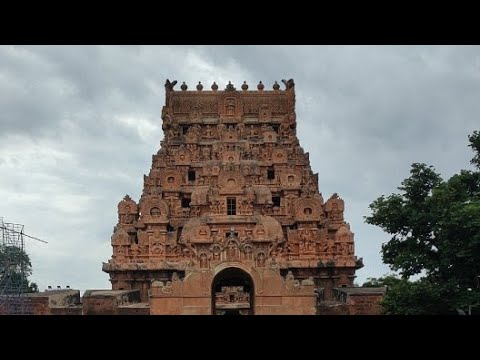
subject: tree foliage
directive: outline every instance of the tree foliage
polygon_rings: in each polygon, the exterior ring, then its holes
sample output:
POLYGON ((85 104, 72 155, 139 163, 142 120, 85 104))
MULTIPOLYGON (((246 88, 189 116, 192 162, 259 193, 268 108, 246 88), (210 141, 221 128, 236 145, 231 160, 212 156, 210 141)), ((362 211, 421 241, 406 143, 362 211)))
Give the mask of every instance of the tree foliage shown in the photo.
POLYGON ((382 245, 382 260, 401 275, 404 281, 397 284, 385 297, 385 304, 397 304, 389 309, 395 313, 447 313, 459 308, 480 304, 479 281, 480 277, 480 134, 477 130, 469 137, 470 145, 475 154, 471 162, 476 167, 476 171, 463 170, 444 181, 431 165, 417 163, 413 164, 408 178, 404 180, 398 188, 401 193, 378 197, 371 205, 372 214, 365 219, 367 223, 378 226, 391 235, 390 241, 382 245), (407 280, 414 275, 422 276, 421 280, 413 282, 407 280))
POLYGON ((30 259, 27 253, 20 248, 13 246, 8 246, 0 245, 0 291, 5 291, 5 293, 14 292, 37 292, 38 288, 37 284, 28 280, 28 278, 32 273, 32 267, 30 259))
POLYGON ((365 287, 376 287, 387 286, 387 291, 382 303, 383 313, 389 315, 401 314, 406 315, 443 314, 453 314, 457 312, 450 305, 444 287, 439 286, 428 279, 424 278, 415 281, 411 281, 405 278, 392 275, 387 275, 380 278, 370 278, 362 285, 365 287))
POLYGON ((385 286, 390 289, 394 287, 398 284, 404 280, 400 278, 393 274, 389 274, 379 278, 368 278, 366 282, 361 286, 366 287, 381 287, 385 286))

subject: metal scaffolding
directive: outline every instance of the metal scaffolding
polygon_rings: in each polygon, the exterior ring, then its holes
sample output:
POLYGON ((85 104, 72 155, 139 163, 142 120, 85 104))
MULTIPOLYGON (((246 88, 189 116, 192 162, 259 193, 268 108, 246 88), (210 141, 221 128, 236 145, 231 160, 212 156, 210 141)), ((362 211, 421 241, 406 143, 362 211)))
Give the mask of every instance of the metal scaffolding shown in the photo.
POLYGON ((0 313, 16 315, 17 314, 32 314, 32 310, 30 305, 30 301, 26 300, 24 293, 26 293, 28 286, 28 272, 30 268, 25 250, 24 233, 24 225, 4 222, 2 217, 0 217, 0 291, 0 313))

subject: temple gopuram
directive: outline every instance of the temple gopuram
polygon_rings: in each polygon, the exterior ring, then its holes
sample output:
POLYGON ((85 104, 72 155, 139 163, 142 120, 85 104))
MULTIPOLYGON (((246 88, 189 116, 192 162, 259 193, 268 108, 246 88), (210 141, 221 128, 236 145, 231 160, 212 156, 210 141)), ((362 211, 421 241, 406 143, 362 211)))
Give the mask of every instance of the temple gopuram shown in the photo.
POLYGON ((345 203, 336 193, 324 198, 318 186, 318 175, 312 171, 308 153, 302 147, 296 134, 295 83, 292 79, 274 84, 272 90, 266 90, 261 82, 251 91, 245 82, 238 90, 231 82, 221 91, 215 81, 208 91, 200 82, 192 92, 185 83, 175 90, 176 81, 166 81, 165 88, 166 97, 161 116, 164 135, 159 151, 153 156, 151 170, 144 177, 143 192, 138 202, 126 195, 118 204, 118 220, 111 239, 113 255, 102 268, 110 277, 113 290, 102 293, 88 292, 84 296, 83 308, 96 297, 113 297, 126 308, 139 308, 138 313, 161 314, 247 315, 274 314, 310 314, 329 313, 328 304, 344 302, 362 292, 354 285, 355 271, 363 266, 362 260, 355 256, 353 233, 344 218, 345 203))

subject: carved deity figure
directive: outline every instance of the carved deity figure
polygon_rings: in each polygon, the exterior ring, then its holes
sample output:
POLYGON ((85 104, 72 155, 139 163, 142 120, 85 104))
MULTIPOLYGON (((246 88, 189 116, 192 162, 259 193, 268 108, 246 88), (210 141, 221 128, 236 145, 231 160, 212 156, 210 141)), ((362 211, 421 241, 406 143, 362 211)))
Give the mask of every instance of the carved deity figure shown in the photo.
POLYGON ((207 146, 202 149, 202 160, 206 161, 210 160, 211 156, 211 151, 210 147, 207 146))
POLYGON ((199 137, 201 137, 202 129, 200 125, 198 124, 194 124, 189 130, 193 132, 193 133, 199 137))
POLYGON ((121 218, 121 220, 120 220, 122 224, 132 224, 134 219, 134 218, 133 214, 124 214, 120 216, 121 218))
POLYGON ((212 129, 210 125, 207 125, 205 129, 204 130, 204 136, 207 138, 212 138, 213 136, 213 134, 212 129))
POLYGON ((168 132, 169 138, 173 138, 177 137, 181 135, 181 129, 179 125, 175 123, 173 123, 168 130, 168 132))
POLYGON ((265 267, 265 258, 266 258, 264 253, 262 252, 261 252, 257 254, 257 267, 265 267))
POLYGON ((207 255, 204 253, 203 252, 200 256, 200 268, 208 268, 208 262, 207 255))
POLYGON ((221 123, 217 125, 217 131, 219 138, 222 138, 224 133, 226 130, 226 126, 223 124, 221 123))
POLYGON ((245 246, 244 252, 245 256, 245 259, 248 260, 252 260, 252 255, 253 257, 252 250, 251 246, 245 246))
POLYGON ((233 241, 232 241, 228 244, 227 249, 227 258, 229 261, 238 259, 237 258, 237 246, 235 242, 233 241))
POLYGON ((279 128, 279 132, 280 136, 284 137, 288 137, 291 133, 290 125, 288 123, 284 122, 280 124, 279 128))
POLYGON ((243 123, 239 123, 236 128, 240 139, 242 139, 244 135, 245 131, 245 125, 243 123))
POLYGON ((253 147, 251 151, 252 155, 252 159, 257 160, 261 159, 260 158, 260 149, 257 147, 253 147))

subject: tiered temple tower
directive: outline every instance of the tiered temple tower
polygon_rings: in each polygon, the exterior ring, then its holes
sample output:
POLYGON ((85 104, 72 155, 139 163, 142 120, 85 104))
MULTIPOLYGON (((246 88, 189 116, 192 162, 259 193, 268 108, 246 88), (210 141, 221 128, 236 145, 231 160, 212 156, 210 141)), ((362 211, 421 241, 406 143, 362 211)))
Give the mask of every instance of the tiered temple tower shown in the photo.
POLYGON ((230 82, 223 91, 214 83, 207 92, 200 82, 194 91, 189 91, 184 82, 178 91, 174 89, 176 82, 165 81, 166 101, 162 111, 164 138, 157 154, 153 155, 151 171, 144 178, 143 192, 138 204, 127 195, 118 205, 118 221, 112 237, 113 256, 102 268, 109 273, 113 290, 140 289, 142 301, 150 303, 150 314, 314 314, 318 298, 332 300, 334 288, 353 285, 356 270, 364 265, 355 255, 353 234, 343 217, 344 201, 335 193, 325 201, 318 189, 318 175, 312 172, 308 154, 300 145, 296 135, 295 82, 291 79, 284 82, 284 90, 276 81, 272 90, 265 90, 261 81, 255 90, 249 90, 246 82, 238 90, 230 82))

